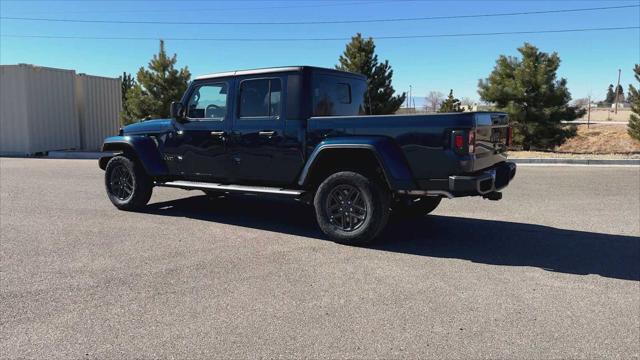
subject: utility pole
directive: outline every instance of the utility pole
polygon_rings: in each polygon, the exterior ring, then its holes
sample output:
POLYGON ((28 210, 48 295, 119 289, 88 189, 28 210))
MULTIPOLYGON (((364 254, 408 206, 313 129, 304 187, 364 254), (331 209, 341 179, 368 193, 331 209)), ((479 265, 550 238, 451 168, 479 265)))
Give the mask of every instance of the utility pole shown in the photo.
POLYGON ((405 105, 405 107, 408 109, 410 105, 409 104, 408 98, 405 105))
POLYGON ((589 94, 588 101, 588 116, 587 127, 589 130, 590 125, 590 121, 591 105, 591 94, 589 94))
MULTIPOLYGON (((408 101, 409 107, 411 107, 411 103, 412 89, 412 85, 409 85, 409 96, 408 101)), ((413 113, 413 111, 409 111, 412 113, 413 113)))
POLYGON ((615 114, 617 114, 618 106, 618 101, 619 95, 618 91, 620 84, 620 79, 621 69, 618 69, 618 76, 617 85, 615 89, 615 114))

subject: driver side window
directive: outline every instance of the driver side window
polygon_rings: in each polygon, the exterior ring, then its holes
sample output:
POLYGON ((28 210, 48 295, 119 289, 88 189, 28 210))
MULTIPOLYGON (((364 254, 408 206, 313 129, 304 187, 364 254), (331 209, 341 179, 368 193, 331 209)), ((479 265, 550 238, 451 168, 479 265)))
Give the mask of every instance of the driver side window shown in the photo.
POLYGON ((224 83, 218 83, 216 84, 206 84, 198 87, 192 94, 188 102, 187 117, 193 119, 214 120, 223 121, 227 113, 227 85, 224 83))

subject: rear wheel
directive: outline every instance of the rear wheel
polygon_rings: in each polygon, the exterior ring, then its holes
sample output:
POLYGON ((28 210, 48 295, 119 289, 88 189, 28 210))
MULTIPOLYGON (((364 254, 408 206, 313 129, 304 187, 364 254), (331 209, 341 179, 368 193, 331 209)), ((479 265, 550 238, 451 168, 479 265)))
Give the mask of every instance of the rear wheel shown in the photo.
POLYGON ((105 171, 105 183, 107 194, 112 203, 118 208, 122 210, 136 210, 146 205, 151 197, 153 186, 152 180, 139 163, 123 155, 117 155, 108 161, 105 171))
POLYGON ((376 182, 358 173, 347 171, 333 174, 324 180, 320 185, 314 198, 314 204, 318 225, 325 234, 336 242, 348 244, 366 244, 373 240, 386 225, 389 213, 389 192, 376 182))
POLYGON ((438 197, 416 197, 418 198, 401 199, 393 205, 392 210, 394 216, 407 217, 420 217, 428 214, 435 210, 440 203, 442 198, 438 197))

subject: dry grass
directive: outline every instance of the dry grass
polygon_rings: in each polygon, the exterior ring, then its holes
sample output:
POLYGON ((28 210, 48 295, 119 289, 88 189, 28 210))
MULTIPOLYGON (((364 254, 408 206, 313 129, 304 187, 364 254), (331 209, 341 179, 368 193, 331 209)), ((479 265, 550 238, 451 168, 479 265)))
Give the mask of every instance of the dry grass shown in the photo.
POLYGON ((551 152, 529 151, 508 151, 508 159, 529 158, 559 158, 582 159, 640 159, 640 154, 585 154, 565 153, 551 152))
MULTIPOLYGON (((623 109, 618 109, 618 113, 616 115, 613 109, 591 109, 590 121, 628 121, 630 116, 631 112, 629 108, 625 108, 623 109)), ((577 120, 587 121, 588 116, 586 113, 583 117, 577 120)))
POLYGON ((543 151, 509 151, 508 156, 512 158, 563 158, 594 159, 627 159, 631 158, 636 159, 640 159, 640 142, 631 138, 628 134, 626 125, 608 124, 594 124, 587 128, 587 125, 577 125, 577 135, 569 139, 562 145, 549 152, 543 151))
POLYGON ((579 125, 576 136, 567 140, 564 144, 556 148, 555 151, 562 152, 588 154, 623 154, 640 153, 640 142, 631 138, 627 132, 627 127, 624 125, 592 125, 588 129, 586 125, 579 125))

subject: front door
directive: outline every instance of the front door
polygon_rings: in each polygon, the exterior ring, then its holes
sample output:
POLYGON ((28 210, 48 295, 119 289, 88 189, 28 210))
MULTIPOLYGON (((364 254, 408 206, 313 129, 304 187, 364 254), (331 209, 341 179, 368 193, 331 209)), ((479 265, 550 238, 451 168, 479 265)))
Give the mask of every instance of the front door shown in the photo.
POLYGON ((175 131, 170 134, 166 142, 165 153, 165 159, 173 172, 181 175, 188 179, 208 181, 223 181, 229 178, 230 162, 227 146, 227 133, 230 121, 229 110, 231 97, 229 96, 230 82, 216 80, 193 86, 186 104, 186 121, 174 122, 175 131))

